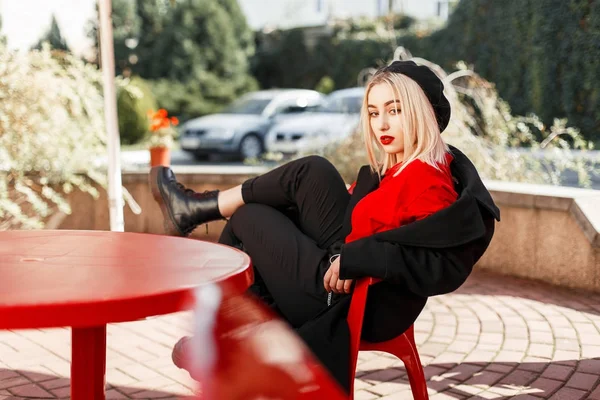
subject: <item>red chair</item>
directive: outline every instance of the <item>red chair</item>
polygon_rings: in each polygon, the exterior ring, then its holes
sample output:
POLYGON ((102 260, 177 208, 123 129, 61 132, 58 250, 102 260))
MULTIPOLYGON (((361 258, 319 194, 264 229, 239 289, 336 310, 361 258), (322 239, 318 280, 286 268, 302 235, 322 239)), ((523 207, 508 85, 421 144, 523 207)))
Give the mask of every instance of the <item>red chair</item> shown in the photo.
POLYGON ((315 399, 346 400, 346 394, 289 326, 256 298, 241 293, 231 285, 221 284, 197 288, 195 307, 196 313, 195 336, 182 345, 186 348, 181 353, 180 363, 199 384, 198 400, 241 400, 262 399, 311 400, 315 399))
POLYGON ((350 349, 351 353, 350 360, 350 399, 353 399, 353 389, 355 373, 359 350, 368 351, 383 351, 394 355, 403 361, 407 371, 412 392, 415 400, 428 400, 429 398, 423 369, 414 339, 414 330, 413 325, 401 335, 389 341, 376 343, 371 343, 360 339, 362 328, 368 290, 369 286, 380 281, 379 279, 369 278, 365 278, 357 281, 353 293, 347 321, 350 329, 350 349))

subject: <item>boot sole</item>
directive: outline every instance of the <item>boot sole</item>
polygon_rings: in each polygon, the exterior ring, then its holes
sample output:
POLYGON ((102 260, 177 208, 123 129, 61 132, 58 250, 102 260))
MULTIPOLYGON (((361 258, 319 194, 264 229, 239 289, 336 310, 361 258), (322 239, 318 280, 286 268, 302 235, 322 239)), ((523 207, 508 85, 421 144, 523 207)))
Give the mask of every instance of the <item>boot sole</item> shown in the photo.
POLYGON ((181 338, 175 345, 172 351, 171 357, 174 365, 180 369, 185 369, 185 360, 182 347, 189 339, 190 338, 186 336, 182 338, 181 338), (183 343, 182 340, 186 340, 183 343))
POLYGON ((152 167, 149 176, 149 184, 153 198, 158 204, 163 215, 163 228, 166 235, 173 236, 177 236, 184 237, 189 236, 182 233, 175 223, 174 218, 171 213, 165 202, 160 189, 158 180, 162 178, 159 172, 166 167, 158 166, 156 167, 152 167))

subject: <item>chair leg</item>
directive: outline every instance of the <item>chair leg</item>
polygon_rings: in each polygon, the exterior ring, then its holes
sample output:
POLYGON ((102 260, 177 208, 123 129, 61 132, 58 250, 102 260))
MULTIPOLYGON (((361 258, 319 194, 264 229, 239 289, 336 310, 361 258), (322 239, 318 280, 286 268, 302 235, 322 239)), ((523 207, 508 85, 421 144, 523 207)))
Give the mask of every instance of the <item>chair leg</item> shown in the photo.
POLYGON ((350 377, 350 384, 348 400, 354 400, 354 387, 355 373, 352 373, 350 377))
POLYGON ((414 400, 429 400, 426 382, 422 365, 418 354, 415 349, 411 346, 413 355, 407 355, 401 358, 406 368, 414 400))

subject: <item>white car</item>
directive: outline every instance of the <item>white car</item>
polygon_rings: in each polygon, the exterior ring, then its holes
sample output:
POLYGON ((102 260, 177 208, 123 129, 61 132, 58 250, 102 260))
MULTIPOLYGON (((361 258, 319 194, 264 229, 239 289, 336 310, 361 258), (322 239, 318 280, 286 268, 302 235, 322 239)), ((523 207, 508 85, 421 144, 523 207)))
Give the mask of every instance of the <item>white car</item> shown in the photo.
POLYGON ((360 117, 360 111, 364 95, 364 87, 336 90, 326 97, 324 104, 313 111, 300 114, 277 123, 268 131, 265 142, 267 151, 287 155, 291 155, 301 152, 311 152, 316 151, 333 142, 345 139, 358 128, 360 117))

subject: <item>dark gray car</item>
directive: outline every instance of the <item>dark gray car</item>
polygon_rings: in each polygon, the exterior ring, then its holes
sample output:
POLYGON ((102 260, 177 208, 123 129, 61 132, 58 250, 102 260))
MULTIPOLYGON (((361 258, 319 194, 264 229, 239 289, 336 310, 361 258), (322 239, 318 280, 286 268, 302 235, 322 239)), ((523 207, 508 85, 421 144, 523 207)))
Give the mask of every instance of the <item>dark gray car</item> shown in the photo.
POLYGON ((187 121, 181 128, 180 142, 182 150, 192 153, 196 159, 203 159, 212 154, 221 154, 234 155, 242 159, 249 159, 258 157, 265 151, 264 138, 266 133, 273 124, 280 121, 288 116, 314 109, 323 102, 324 96, 317 91, 302 89, 273 89, 249 93, 243 96, 220 113, 205 116, 187 121))

